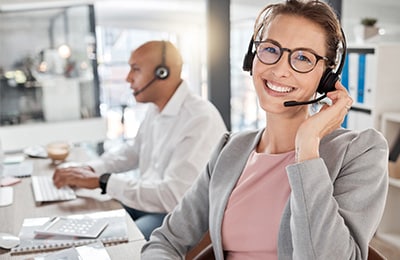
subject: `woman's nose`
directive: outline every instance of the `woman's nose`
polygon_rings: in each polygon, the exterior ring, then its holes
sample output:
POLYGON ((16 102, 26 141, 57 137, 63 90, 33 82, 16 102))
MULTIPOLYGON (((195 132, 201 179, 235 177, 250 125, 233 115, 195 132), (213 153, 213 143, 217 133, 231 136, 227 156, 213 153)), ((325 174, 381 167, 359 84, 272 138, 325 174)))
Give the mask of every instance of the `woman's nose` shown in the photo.
POLYGON ((271 66, 273 66, 272 69, 273 73, 278 77, 287 76, 290 72, 292 69, 289 63, 289 57, 290 53, 284 51, 282 54, 281 58, 276 63, 271 66))

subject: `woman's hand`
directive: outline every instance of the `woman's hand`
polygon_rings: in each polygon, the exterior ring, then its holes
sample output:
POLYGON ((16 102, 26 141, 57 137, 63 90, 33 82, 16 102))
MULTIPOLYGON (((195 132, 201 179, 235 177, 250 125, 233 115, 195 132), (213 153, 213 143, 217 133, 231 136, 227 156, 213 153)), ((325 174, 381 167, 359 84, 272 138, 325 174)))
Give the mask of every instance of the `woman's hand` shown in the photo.
POLYGON ((310 117, 302 123, 297 132, 295 144, 296 148, 296 161, 299 162, 319 157, 319 144, 321 139, 325 136, 341 126, 341 125, 353 102, 347 91, 341 83, 338 80, 335 85, 336 91, 328 92, 327 95, 332 101, 332 105, 324 104, 319 112, 310 117))
POLYGON ((68 167, 66 168, 57 168, 53 175, 53 181, 56 187, 59 188, 65 186, 71 186, 92 189, 99 187, 99 178, 90 167, 68 167))

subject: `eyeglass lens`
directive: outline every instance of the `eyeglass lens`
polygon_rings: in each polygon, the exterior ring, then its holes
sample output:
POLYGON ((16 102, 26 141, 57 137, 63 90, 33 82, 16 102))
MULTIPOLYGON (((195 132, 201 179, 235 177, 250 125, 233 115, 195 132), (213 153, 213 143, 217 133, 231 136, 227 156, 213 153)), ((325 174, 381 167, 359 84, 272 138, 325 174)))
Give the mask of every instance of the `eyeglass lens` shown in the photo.
POLYGON ((271 42, 266 41, 256 43, 256 49, 257 55, 262 63, 270 65, 274 64, 278 62, 282 56, 284 51, 289 51, 289 64, 295 71, 305 73, 311 71, 315 67, 318 60, 317 56, 313 53, 305 49, 300 49, 290 50, 285 48, 281 48, 281 47, 271 42))

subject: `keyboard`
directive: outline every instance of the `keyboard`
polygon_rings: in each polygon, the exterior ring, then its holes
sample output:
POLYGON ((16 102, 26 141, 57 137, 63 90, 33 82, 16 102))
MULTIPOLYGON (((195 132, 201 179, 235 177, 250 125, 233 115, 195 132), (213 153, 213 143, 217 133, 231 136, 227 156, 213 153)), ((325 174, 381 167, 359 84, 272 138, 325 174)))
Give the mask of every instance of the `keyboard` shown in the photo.
POLYGON ((32 187, 34 195, 35 202, 39 204, 43 202, 62 201, 71 200, 76 199, 76 195, 73 189, 67 186, 63 187, 59 189, 53 185, 53 181, 51 176, 32 176, 32 187))

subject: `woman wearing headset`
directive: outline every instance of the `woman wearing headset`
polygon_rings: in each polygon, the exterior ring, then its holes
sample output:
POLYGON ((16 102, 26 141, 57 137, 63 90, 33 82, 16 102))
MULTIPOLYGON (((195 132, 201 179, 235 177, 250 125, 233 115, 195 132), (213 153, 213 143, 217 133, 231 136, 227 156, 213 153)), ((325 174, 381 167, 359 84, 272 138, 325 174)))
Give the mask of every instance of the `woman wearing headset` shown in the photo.
POLYGON ((161 228, 154 231, 149 242, 143 248, 142 259, 179 259, 198 243, 207 230, 209 230, 216 259, 367 259, 368 245, 380 221, 384 208, 388 182, 387 171, 388 146, 382 135, 371 128, 360 132, 339 128, 353 100, 338 80, 326 95, 332 103, 323 105, 320 112, 310 115, 308 105, 284 106, 284 102, 294 100, 301 102, 311 100, 322 85, 327 84, 325 77, 339 64, 337 57, 345 40, 336 16, 330 7, 323 2, 294 0, 266 6, 257 19, 253 38, 255 51, 251 70, 260 105, 266 114, 266 127, 258 131, 250 131, 231 135, 225 146, 222 141, 203 173, 172 213, 167 216, 161 228))

